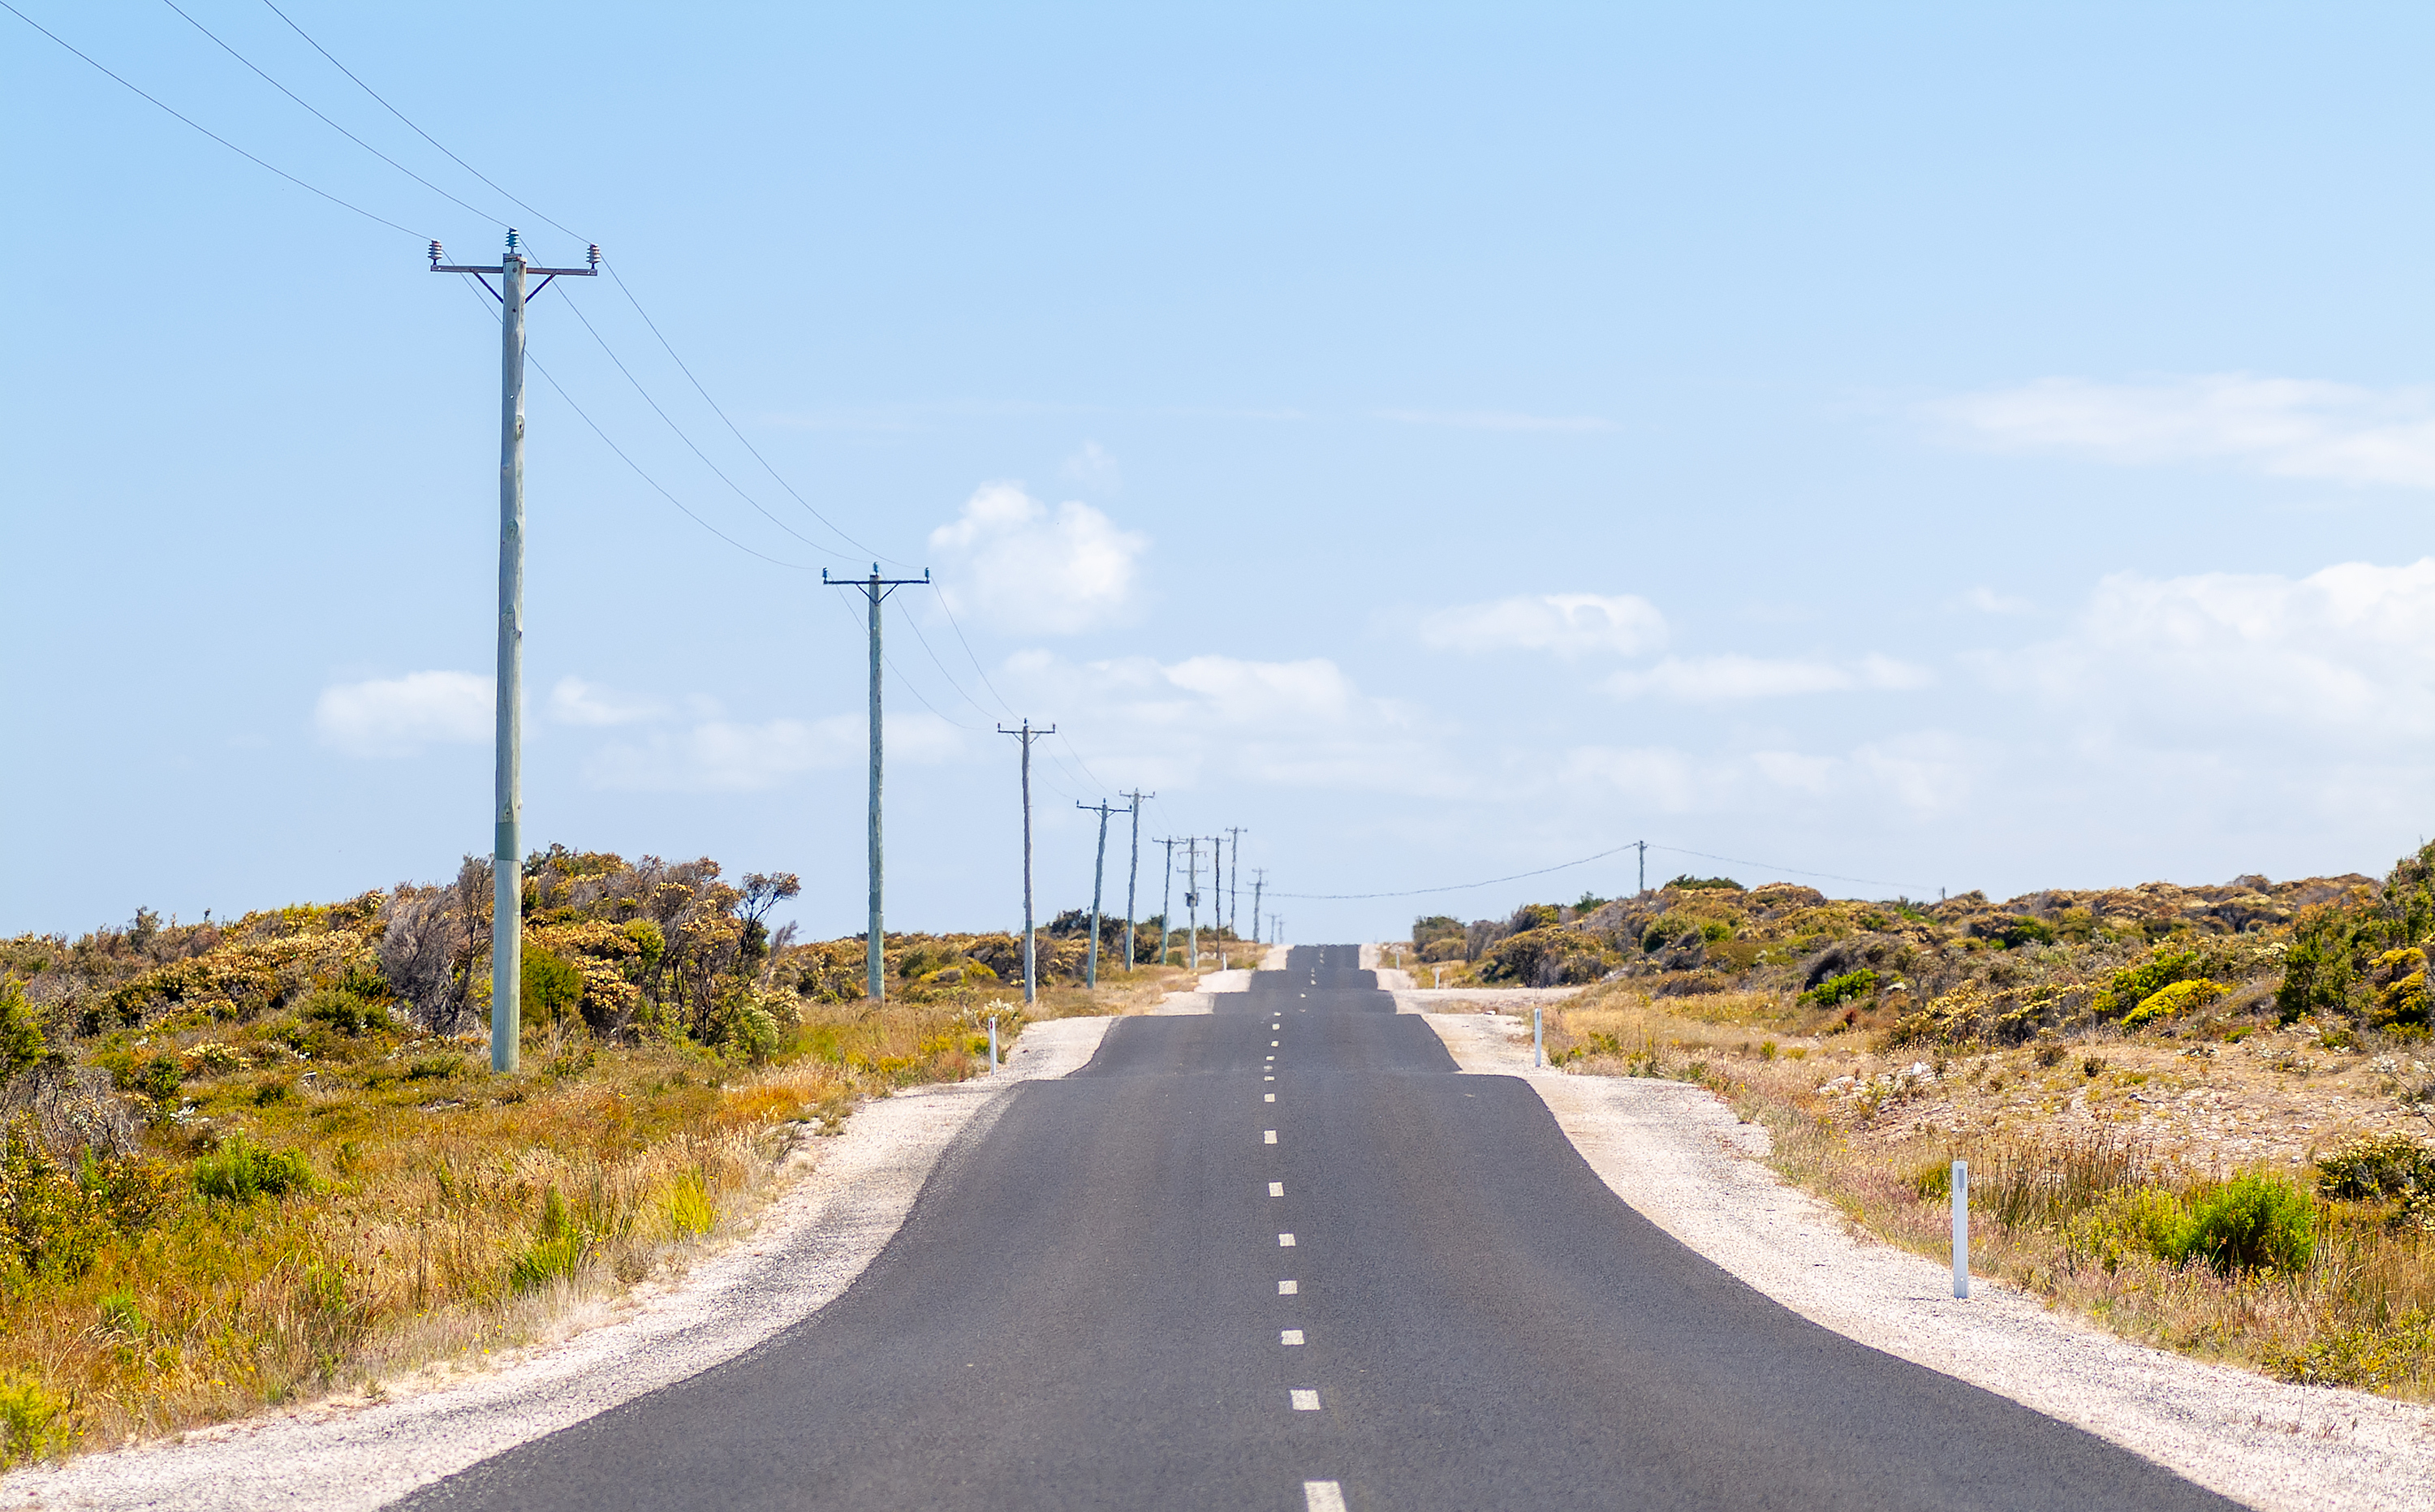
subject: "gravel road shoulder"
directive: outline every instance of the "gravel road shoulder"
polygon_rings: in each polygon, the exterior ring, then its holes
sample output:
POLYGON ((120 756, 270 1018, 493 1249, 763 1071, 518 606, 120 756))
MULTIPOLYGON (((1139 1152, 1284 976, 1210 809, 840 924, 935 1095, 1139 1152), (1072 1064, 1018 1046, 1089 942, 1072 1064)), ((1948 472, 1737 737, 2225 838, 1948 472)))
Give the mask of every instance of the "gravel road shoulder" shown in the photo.
POLYGON ((843 1292, 897 1231, 932 1169, 957 1140, 980 1138, 1005 1109, 1004 1092, 1024 1081, 1061 1076, 1089 1062, 1112 1020, 1074 1017, 1028 1026, 996 1076, 909 1090, 859 1108, 839 1135, 812 1142, 796 1158, 805 1165, 763 1212, 753 1231, 672 1286, 639 1289, 603 1317, 612 1319, 560 1343, 504 1355, 484 1374, 393 1391, 383 1400, 331 1400, 187 1435, 183 1439, 81 1456, 61 1467, 32 1467, 0 1478, 0 1507, 145 1509, 289 1508, 339 1512, 374 1508, 485 1458, 709 1368, 806 1317, 843 1292))
MULTIPOLYGON (((1618 1196, 1689 1247, 1796 1313, 1867 1346, 1977 1385, 2127 1447, 2217 1492, 2270 1512, 2435 1509, 2435 1411, 2362 1393, 2283 1384, 2252 1372, 2145 1348, 2059 1313, 2011 1287, 1975 1279, 1971 1301, 1955 1301, 1945 1265, 1854 1233, 1832 1208, 1787 1184, 1761 1162, 1769 1138, 1699 1086, 1664 1080, 1578 1075, 1530 1068, 1528 1019, 1434 1012, 1426 1017, 1464 1073, 1515 1075, 1535 1088, 1583 1159, 1618 1196)), ((1425 994, 1398 993, 1399 1009, 1422 1012, 1425 994)))

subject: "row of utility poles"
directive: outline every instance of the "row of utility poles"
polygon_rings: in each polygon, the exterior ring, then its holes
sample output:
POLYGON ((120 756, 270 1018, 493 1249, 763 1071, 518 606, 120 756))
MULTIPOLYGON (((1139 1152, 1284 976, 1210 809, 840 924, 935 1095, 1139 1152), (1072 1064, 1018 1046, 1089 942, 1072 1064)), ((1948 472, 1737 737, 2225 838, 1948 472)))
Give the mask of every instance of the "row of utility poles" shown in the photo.
MULTIPOLYGON (((502 310, 502 398, 499 552, 496 642, 492 1018, 492 1066, 495 1074, 518 1070, 521 1025, 521 693, 525 516, 524 470, 527 304, 558 277, 596 277, 601 254, 592 246, 584 267, 544 267, 530 264, 512 228, 499 265, 448 265, 439 241, 428 245, 430 271, 474 276, 497 299, 502 310)), ((867 599, 869 654, 869 727, 867 992, 873 1001, 885 1000, 883 795, 884 761, 882 605, 892 590, 931 584, 927 569, 920 578, 885 579, 875 562, 866 578, 821 578, 825 585, 853 588, 867 599)), ((1023 814, 1024 991, 1026 1004, 1037 1001, 1030 780, 1032 745, 1057 727, 1032 727, 1026 718, 1017 730, 997 729, 1020 741, 1023 814)), ((1115 806, 1105 802, 1077 806, 1100 816, 1086 982, 1097 986, 1107 827, 1115 806)), ((1127 792, 1132 843, 1127 887, 1126 969, 1133 969, 1141 803, 1155 793, 1127 792)), ((1190 959, 1198 970, 1199 836, 1188 837, 1187 905, 1193 912, 1190 959)), ((1167 895, 1162 908, 1159 961, 1166 961, 1173 875, 1173 837, 1160 842, 1167 850, 1167 895)), ((1236 898, 1217 886, 1222 842, 1212 836, 1213 885, 1230 915, 1236 898)), ((1258 936, 1260 884, 1254 884, 1254 937, 1258 936)), ((1229 829, 1238 863, 1241 826, 1229 829)))

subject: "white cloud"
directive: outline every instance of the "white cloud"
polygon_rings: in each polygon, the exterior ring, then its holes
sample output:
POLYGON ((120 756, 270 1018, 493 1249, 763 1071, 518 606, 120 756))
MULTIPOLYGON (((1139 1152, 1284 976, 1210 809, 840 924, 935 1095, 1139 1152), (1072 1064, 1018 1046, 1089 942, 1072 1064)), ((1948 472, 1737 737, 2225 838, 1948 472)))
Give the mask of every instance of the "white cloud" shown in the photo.
POLYGON ((313 721, 321 743, 347 754, 363 757, 403 757, 434 744, 477 744, 492 741, 495 727, 493 679, 463 671, 418 671, 401 678, 333 685, 323 690, 317 702, 313 721))
POLYGON ((963 567, 960 576, 941 585, 955 608, 967 609, 1002 629, 1018 632, 1073 633, 1118 619, 1131 603, 1139 559, 1148 547, 1148 537, 1118 528, 1105 514, 1079 502, 1067 502, 1051 510, 1012 483, 992 483, 975 491, 958 519, 931 532, 930 546, 963 567))
POLYGON ((1997 449, 2069 452, 2123 464, 2226 459, 2278 475, 2356 484, 2435 488, 2435 389, 2411 387, 2379 390, 2356 386, 2229 373, 2134 385, 2106 385, 2064 377, 1943 401, 1929 406, 1930 413, 1997 449))
POLYGON ((1638 596, 1564 593, 1518 596, 1449 608, 1428 615, 1419 626, 1420 639, 1434 647, 1476 652, 1507 649, 1546 651, 1567 657, 1592 653, 1634 654, 1663 647, 1667 635, 1664 615, 1652 605, 1638 596))
POLYGON ((1782 810, 1785 793, 1798 795, 1804 808, 1815 808, 1814 799, 1832 797, 1843 812, 1895 812, 1917 820, 1950 812, 1967 799, 1990 754, 1943 732, 1928 730, 1891 735, 1835 756, 1781 750, 1689 752, 1667 747, 1575 747, 1566 751, 1559 767, 1563 787, 1578 796, 1580 788, 1614 788, 1637 809, 1661 813, 1726 815, 1744 822, 1756 813, 1782 810))
POLYGON ((1122 490, 1122 472, 1116 458, 1095 440, 1086 440, 1080 448, 1061 465, 1061 475, 1081 487, 1104 493, 1114 493, 1122 490))
MULTIPOLYGON (((584 763, 584 777, 594 787, 653 792, 741 792, 772 790, 807 772, 862 765, 867 757, 867 719, 860 715, 837 715, 812 720, 780 718, 755 724, 713 718, 681 731, 657 731, 645 739, 603 747, 584 763)), ((954 728, 931 713, 886 716, 889 759, 928 765, 944 759, 961 747, 954 728)))
POLYGON ((1983 613, 2004 615, 2027 613, 2035 608, 2034 603, 2027 598, 2003 594, 1983 585, 1974 587, 1961 596, 1961 604, 1983 613))
POLYGON ((2319 753, 2335 745, 2402 753, 2401 742, 2435 734, 2435 557, 2401 567, 2345 562, 2296 579, 2277 575, 2201 574, 2163 579, 2127 573, 2104 578, 2067 637, 1985 662, 1998 683, 2029 683, 2052 704, 2093 716, 2090 738, 2121 738, 2175 749, 2234 742, 2236 749, 2295 745, 2319 753))
POLYGON ((1166 664, 1144 656, 1077 664, 1040 650, 1010 658, 1005 678, 1013 696, 1057 709, 1070 739, 1102 778, 1163 789, 1184 789, 1218 781, 1248 781, 1287 786, 1444 795, 1458 787, 1436 733, 1422 728, 1412 710, 1365 694, 1331 661, 1258 662, 1220 656, 1200 656, 1166 664))
POLYGON ((1566 433, 1575 434, 1609 432, 1615 428, 1612 421, 1597 417, 1558 417, 1497 411, 1463 411, 1454 412, 1381 409, 1373 412, 1375 418, 1409 424, 1449 428, 1511 432, 1566 433))
POLYGON ((1605 679, 1607 690, 1625 697, 1651 695, 1696 702, 1716 702, 1834 692, 1911 690, 1928 686, 1935 679, 1926 669, 1874 654, 1845 664, 1822 660, 1770 659, 1729 654, 1703 658, 1668 658, 1646 669, 1621 671, 1605 679))
POLYGON ((665 711, 655 703, 570 676, 561 678, 553 687, 549 701, 550 717, 562 724, 594 727, 611 727, 656 718, 665 711))

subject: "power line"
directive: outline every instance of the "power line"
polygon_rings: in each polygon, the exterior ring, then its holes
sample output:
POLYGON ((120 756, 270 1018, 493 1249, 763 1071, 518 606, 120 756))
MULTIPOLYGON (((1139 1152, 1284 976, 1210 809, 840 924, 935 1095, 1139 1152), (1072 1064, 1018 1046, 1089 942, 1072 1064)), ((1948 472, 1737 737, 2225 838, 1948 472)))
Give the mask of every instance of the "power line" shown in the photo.
MULTIPOLYGON (((1359 894, 1297 894, 1281 892, 1269 896, 1314 901, 1356 901, 1407 897, 1475 889, 1568 869, 1631 850, 1643 842, 1632 842, 1588 856, 1541 868, 1478 882, 1400 891, 1359 894)), ((1917 885, 1795 868, 1740 858, 1732 858, 1649 842, 1648 848, 1730 864, 1753 867, 1768 871, 1876 885, 1907 888, 1917 885)))
POLYGON ((822 546, 799 533, 758 502, 715 463, 670 416, 600 335, 571 298, 567 304, 612 362, 669 428, 721 481, 765 518, 786 533, 820 554, 844 559, 842 554, 822 546))
POLYGON ((350 141, 428 189, 475 215, 503 227, 506 223, 457 197, 371 145, 319 110, 235 49, 171 0, 163 0, 164 4, 244 66, 350 141))
POLYGON ((1918 887, 1924 893, 1926 889, 1918 885, 1862 878, 1777 866, 1769 863, 1716 855, 1651 842, 1649 848, 1728 864, 1758 868, 1763 870, 1878 886, 1888 886, 1908 889, 1918 887))
POLYGON ((398 110, 320 44, 269 0, 264 0, 268 8, 335 67, 380 105, 433 146, 495 192, 539 219, 580 242, 590 241, 506 190, 444 146, 398 110))
MULTIPOLYGON (((613 264, 604 262, 604 266, 610 273, 613 281, 657 340, 701 397, 746 450, 794 500, 832 533, 860 553, 875 556, 881 560, 894 562, 894 558, 887 558, 884 553, 877 553, 847 533, 809 502, 758 450, 733 421, 711 394, 648 312, 641 304, 638 298, 625 282, 613 264)), ((268 8, 310 45, 380 105, 433 146, 470 174, 520 208, 525 210, 564 233, 584 241, 588 239, 574 232, 554 218, 529 205, 489 178, 422 128, 399 110, 351 70, 269 0, 264 0, 268 8)), ((604 349, 617 364, 651 405, 680 437, 726 483, 755 508, 777 524, 776 518, 749 495, 701 452, 700 448, 682 431, 643 387, 622 361, 600 336, 597 332, 594 331, 595 339, 600 340, 604 349)), ((842 554, 819 545, 781 524, 780 527, 816 550, 846 559, 842 554)), ((447 197, 469 210, 475 209, 452 195, 447 197)), ((440 190, 416 175, 416 179, 440 193, 446 194, 445 190, 440 190)), ((345 133, 370 150, 374 150, 350 133, 345 133)), ((385 161, 389 161, 403 171, 411 172, 383 156, 385 161)), ((261 75, 275 85, 277 81, 265 73, 261 75)), ((278 86, 292 98, 296 97, 283 86, 278 86)), ((239 56, 239 60, 244 61, 241 56, 235 54, 233 49, 229 49, 233 56, 239 56)), ((344 128, 337 128, 336 122, 329 122, 333 127, 343 131, 344 128)), ((591 329, 588 318, 586 322, 587 329, 591 329)), ((485 213, 475 210, 475 214, 481 215, 485 213)), ((261 74, 261 70, 256 67, 255 72, 261 74)), ((900 567, 906 564, 896 561, 900 567)), ((297 103, 303 104, 300 97, 297 103)), ((206 30, 206 36, 212 35, 206 30)), ((202 29, 198 23, 198 29, 202 29)), ((254 66, 248 62, 249 67, 254 66)))
POLYGON ((1628 844, 1589 856, 1553 866, 1479 882, 1389 892, 1358 894, 1297 894, 1282 892, 1271 895, 1281 898, 1319 901, 1355 901, 1419 896, 1435 893, 1469 890, 1567 869, 1617 854, 1632 848, 1628 844))
POLYGON ((206 128, 120 76, 34 20, 7 0, 0 0, 0 6, 100 73, 183 124, 258 166, 304 190, 369 220, 426 242, 430 237, 361 207, 316 186, 266 161, 206 128))
POLYGON ((1011 713, 1011 709, 991 681, 957 621, 947 601, 949 595, 942 592, 936 600, 947 617, 976 671, 992 695, 1007 712, 1011 713))
POLYGON ((873 550, 848 535, 804 498, 768 460, 746 437, 703 386, 618 274, 613 264, 606 264, 613 279, 661 344, 700 395, 745 448, 797 502, 830 530, 858 551, 902 567, 907 565, 873 550))

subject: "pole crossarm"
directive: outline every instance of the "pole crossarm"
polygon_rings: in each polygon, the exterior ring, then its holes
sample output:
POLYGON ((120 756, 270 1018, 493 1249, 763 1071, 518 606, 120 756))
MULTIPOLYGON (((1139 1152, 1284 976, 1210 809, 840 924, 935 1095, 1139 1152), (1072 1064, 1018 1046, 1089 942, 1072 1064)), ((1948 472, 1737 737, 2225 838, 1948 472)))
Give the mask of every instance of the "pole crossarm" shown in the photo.
POLYGON ((543 282, 522 297, 526 302, 538 296, 559 276, 597 277, 601 254, 597 244, 590 245, 586 267, 548 267, 530 264, 522 258, 518 232, 510 228, 508 233, 508 255, 501 265, 490 266, 443 264, 444 250, 437 239, 429 243, 430 272, 472 274, 504 305, 507 301, 504 290, 489 284, 489 277, 507 278, 511 266, 525 276, 540 276, 543 282))

